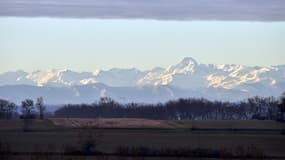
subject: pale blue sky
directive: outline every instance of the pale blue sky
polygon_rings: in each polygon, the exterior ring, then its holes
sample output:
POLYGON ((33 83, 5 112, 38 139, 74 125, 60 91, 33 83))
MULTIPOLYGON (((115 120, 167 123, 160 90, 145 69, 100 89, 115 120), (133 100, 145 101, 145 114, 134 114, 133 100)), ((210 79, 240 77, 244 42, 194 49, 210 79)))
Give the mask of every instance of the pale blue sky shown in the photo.
POLYGON ((192 57, 201 63, 207 63, 222 64, 220 63, 251 65, 270 65, 285 64, 285 22, 254 22, 232 21, 167 21, 145 20, 124 20, 74 19, 40 18, 32 18, 0 17, 0 72, 15 70, 19 69, 29 71, 41 69, 57 68, 61 69, 65 68, 78 71, 93 71, 97 69, 109 69, 115 67, 125 68, 136 67, 143 70, 158 66, 165 67, 178 62, 185 57, 192 57))

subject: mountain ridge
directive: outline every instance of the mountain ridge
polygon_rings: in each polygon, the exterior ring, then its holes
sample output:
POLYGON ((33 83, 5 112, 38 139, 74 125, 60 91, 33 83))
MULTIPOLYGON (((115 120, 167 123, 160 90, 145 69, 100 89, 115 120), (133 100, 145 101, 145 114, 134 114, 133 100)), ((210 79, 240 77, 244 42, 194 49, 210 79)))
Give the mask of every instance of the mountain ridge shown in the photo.
MULTIPOLYGON (((17 71, 13 72, 7 72, 0 74, 0 92, 7 85, 11 86, 24 85, 48 88, 66 88, 68 89, 85 88, 86 86, 104 84, 108 93, 116 93, 114 97, 118 97, 120 91, 126 97, 128 97, 127 92, 121 90, 132 90, 132 94, 140 94, 143 100, 147 94, 153 95, 152 91, 160 87, 169 95, 165 97, 157 97, 157 102, 164 101, 168 99, 187 97, 193 96, 196 97, 203 96, 210 99, 235 100, 245 99, 250 96, 277 96, 285 90, 285 65, 267 66, 263 67, 259 66, 248 66, 232 64, 203 64, 190 57, 185 57, 182 61, 166 68, 156 67, 150 70, 142 71, 138 69, 134 68, 125 69, 115 68, 108 70, 97 70, 93 72, 77 72, 66 69, 60 69, 40 70, 32 72, 17 71), (139 88, 143 89, 152 88, 143 94, 139 92, 139 88)), ((74 91, 76 95, 85 93, 74 91)), ((1 93, 0 96, 5 98, 5 93, 1 93)), ((130 98, 128 102, 133 101, 130 98)), ((151 102, 156 101, 152 99, 151 102)), ((135 98, 134 101, 139 99, 135 98)), ((150 101, 146 99, 146 102, 150 101)))

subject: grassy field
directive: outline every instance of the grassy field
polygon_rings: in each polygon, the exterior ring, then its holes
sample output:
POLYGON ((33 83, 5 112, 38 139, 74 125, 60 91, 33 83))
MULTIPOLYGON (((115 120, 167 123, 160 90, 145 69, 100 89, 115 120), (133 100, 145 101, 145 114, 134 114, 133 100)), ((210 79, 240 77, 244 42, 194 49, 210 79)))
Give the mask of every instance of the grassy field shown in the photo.
POLYGON ((105 118, 97 119, 92 119, 70 118, 54 118, 49 120, 54 124, 58 126, 78 128, 83 127, 107 128, 156 128, 179 129, 188 129, 195 128, 200 129, 198 128, 207 129, 285 129, 285 123, 279 123, 275 121, 266 120, 262 121, 256 120, 219 120, 211 121, 207 120, 199 121, 177 121, 159 120, 137 119, 131 118, 133 119, 125 118, 115 118, 103 119, 105 118))
POLYGON ((157 121, 137 119, 102 119, 98 120, 78 119, 52 119, 48 120, 33 120, 29 122, 25 122, 22 120, 0 120, 0 141, 10 146, 12 152, 23 153, 40 153, 46 151, 53 153, 59 153, 67 146, 75 145, 80 143, 80 134, 86 130, 90 130, 97 135, 96 139, 98 151, 108 154, 113 154, 119 146, 140 147, 146 147, 158 149, 162 149, 166 148, 179 150, 181 148, 198 148, 218 150, 232 150, 243 147, 245 151, 246 147, 254 146, 267 156, 279 158, 285 158, 285 124, 273 121, 157 121), (93 129, 86 129, 87 126, 93 129), (25 123, 29 123, 28 128, 25 123))

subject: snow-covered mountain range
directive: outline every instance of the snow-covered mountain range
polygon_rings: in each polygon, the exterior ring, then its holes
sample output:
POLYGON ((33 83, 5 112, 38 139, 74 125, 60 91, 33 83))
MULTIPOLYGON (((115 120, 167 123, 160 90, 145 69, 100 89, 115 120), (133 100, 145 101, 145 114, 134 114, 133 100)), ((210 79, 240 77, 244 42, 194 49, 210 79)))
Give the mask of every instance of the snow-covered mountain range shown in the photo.
POLYGON ((180 62, 167 68, 161 68, 157 67, 147 71, 141 71, 135 68, 127 69, 120 69, 116 68, 109 70, 97 70, 93 72, 76 72, 69 70, 58 70, 54 69, 41 71, 35 71, 30 73, 22 71, 8 72, 0 74, 0 98, 3 98, 18 102, 25 98, 34 98, 39 96, 43 96, 47 102, 52 104, 73 103, 88 103, 93 102, 102 96, 109 96, 120 102, 141 102, 145 103, 162 102, 172 99, 190 97, 202 97, 210 99, 237 101, 256 95, 261 96, 279 96, 285 89, 285 65, 261 67, 257 66, 253 67, 249 66, 224 64, 220 65, 206 64, 199 63, 192 58, 186 57, 180 62))

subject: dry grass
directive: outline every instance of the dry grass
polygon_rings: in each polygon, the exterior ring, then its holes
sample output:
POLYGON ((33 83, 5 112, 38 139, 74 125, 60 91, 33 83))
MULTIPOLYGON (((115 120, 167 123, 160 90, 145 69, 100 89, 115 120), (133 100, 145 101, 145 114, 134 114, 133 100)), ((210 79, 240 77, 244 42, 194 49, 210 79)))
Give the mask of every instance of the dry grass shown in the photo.
POLYGON ((106 128, 174 128, 178 126, 174 123, 176 122, 171 122, 160 120, 153 120, 129 118, 110 118, 106 119, 102 118, 98 119, 91 119, 71 118, 52 118, 54 119, 50 119, 54 124, 60 126, 80 128, 83 127, 106 128))
POLYGON ((51 121, 54 125, 59 126, 79 128, 89 127, 100 128, 161 128, 172 129, 176 128, 197 129, 201 128, 204 129, 274 129, 285 130, 285 123, 267 120, 262 121, 254 120, 229 120, 195 121, 181 121, 159 120, 140 119, 132 118, 102 118, 94 119, 72 118, 52 118, 51 121))

